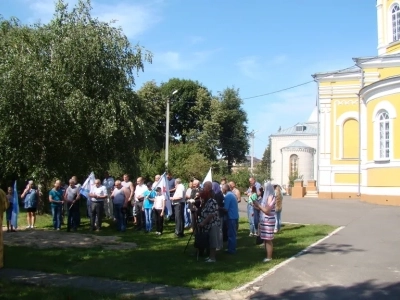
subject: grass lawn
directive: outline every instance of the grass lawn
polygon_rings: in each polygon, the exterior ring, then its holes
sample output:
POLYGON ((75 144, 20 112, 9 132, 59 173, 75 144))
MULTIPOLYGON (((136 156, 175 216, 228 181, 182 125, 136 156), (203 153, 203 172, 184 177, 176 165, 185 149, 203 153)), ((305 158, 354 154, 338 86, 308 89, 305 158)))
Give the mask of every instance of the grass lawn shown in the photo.
POLYGON ((150 298, 146 298, 138 296, 131 296, 123 295, 125 296, 110 294, 105 294, 83 289, 60 287, 47 287, 17 283, 6 281, 0 281, 1 299, 12 299, 29 300, 33 299, 48 300, 60 299, 77 300, 112 300, 133 299, 137 300, 150 298))
MULTIPOLYGON (((273 261, 265 264, 261 262, 265 255, 264 249, 255 245, 255 238, 248 236, 248 223, 246 219, 241 219, 237 238, 238 246, 236 255, 229 255, 220 251, 217 255, 217 264, 205 264, 202 257, 197 261, 194 255, 193 239, 184 254, 184 249, 189 238, 189 234, 184 238, 179 239, 174 237, 174 224, 169 224, 164 227, 164 235, 156 236, 154 232, 148 234, 134 231, 130 224, 126 233, 117 233, 114 229, 111 222, 106 222, 100 235, 115 235, 120 236, 122 241, 137 243, 138 247, 130 250, 104 250, 100 248, 82 249, 78 248, 54 249, 40 249, 15 246, 5 246, 5 266, 9 268, 16 268, 75 275, 103 277, 113 279, 163 284, 196 288, 228 290, 239 286, 251 280, 315 242, 333 231, 336 227, 325 225, 285 225, 281 233, 275 236, 273 261)), ((51 218, 47 216, 38 216, 37 227, 51 228, 51 218)), ((87 218, 82 218, 82 224, 78 232, 87 234, 89 229, 87 218)), ((70 234, 63 229, 59 234, 70 234)))

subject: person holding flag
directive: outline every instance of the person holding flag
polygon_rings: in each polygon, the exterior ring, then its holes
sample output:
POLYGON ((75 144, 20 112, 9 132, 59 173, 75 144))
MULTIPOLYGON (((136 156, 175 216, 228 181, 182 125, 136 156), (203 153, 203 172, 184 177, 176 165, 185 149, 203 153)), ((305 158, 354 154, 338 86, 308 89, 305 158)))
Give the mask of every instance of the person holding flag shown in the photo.
POLYGON ((18 221, 19 207, 18 198, 17 185, 17 181, 14 182, 13 192, 13 196, 12 200, 13 206, 11 216, 11 225, 13 226, 14 230, 18 228, 18 221))
POLYGON ((15 232, 14 226, 13 225, 11 221, 12 217, 13 207, 13 189, 12 187, 8 187, 7 193, 6 197, 8 201, 8 205, 9 205, 6 211, 6 218, 7 228, 7 232, 15 232))

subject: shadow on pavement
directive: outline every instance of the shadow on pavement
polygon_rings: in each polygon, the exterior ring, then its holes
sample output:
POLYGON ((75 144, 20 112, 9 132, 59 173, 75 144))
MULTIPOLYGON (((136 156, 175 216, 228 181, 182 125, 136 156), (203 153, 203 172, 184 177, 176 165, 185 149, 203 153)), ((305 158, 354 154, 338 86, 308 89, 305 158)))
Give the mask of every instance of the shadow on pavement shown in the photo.
POLYGON ((343 254, 355 252, 364 252, 365 250, 354 248, 353 245, 345 244, 326 243, 322 243, 315 246, 300 255, 313 254, 323 254, 328 252, 333 253, 338 253, 343 254))
POLYGON ((391 299, 396 300, 400 299, 400 283, 390 284, 379 284, 372 281, 368 281, 360 283, 347 287, 343 286, 328 285, 319 287, 306 288, 299 286, 289 290, 284 291, 277 295, 273 295, 263 292, 257 292, 251 295, 248 299, 278 299, 297 300, 322 299, 326 300, 335 299, 375 299, 391 299))

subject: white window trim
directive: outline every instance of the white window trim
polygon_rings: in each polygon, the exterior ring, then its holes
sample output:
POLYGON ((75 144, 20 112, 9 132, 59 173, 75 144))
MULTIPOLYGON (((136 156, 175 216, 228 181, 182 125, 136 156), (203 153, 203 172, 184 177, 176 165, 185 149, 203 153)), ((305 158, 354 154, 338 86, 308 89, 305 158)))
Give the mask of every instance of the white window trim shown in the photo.
POLYGON ((360 125, 357 111, 349 111, 344 113, 337 119, 336 124, 339 128, 339 158, 342 159, 358 159, 357 157, 355 158, 344 158, 344 140, 343 142, 344 134, 344 125, 347 120, 352 119, 356 120, 360 125))
POLYGON ((394 40, 393 38, 393 34, 392 17, 392 11, 393 7, 397 5, 400 7, 400 3, 399 2, 395 2, 389 7, 387 21, 387 28, 388 44, 394 43, 396 42, 400 42, 400 37, 398 40, 394 40))
POLYGON ((394 122, 393 120, 397 118, 396 110, 390 102, 385 100, 377 104, 374 110, 372 115, 373 131, 373 141, 374 147, 373 151, 374 162, 390 162, 393 158, 393 146, 394 142, 393 135, 393 126, 394 122), (380 138, 379 125, 380 123, 378 117, 378 113, 384 109, 389 115, 389 158, 380 158, 380 138))

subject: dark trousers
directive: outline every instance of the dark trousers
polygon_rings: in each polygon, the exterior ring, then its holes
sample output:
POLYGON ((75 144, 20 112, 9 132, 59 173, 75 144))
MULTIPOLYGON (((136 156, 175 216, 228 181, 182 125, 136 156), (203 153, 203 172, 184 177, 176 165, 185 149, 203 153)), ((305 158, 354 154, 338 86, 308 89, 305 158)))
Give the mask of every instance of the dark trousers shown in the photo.
POLYGON ((181 236, 183 235, 184 231, 184 209, 185 203, 179 203, 175 205, 174 204, 175 222, 175 234, 181 236))
POLYGON ((67 230, 70 231, 71 229, 72 228, 75 232, 79 224, 79 202, 77 202, 71 206, 68 202, 67 207, 68 214, 67 219, 67 230))
POLYGON ((91 205, 91 228, 94 230, 96 228, 95 224, 97 223, 97 229, 101 229, 102 220, 104 208, 104 202, 93 202, 92 200, 91 205))
POLYGON ((116 220, 117 230, 118 231, 122 231, 123 233, 126 229, 126 214, 122 212, 123 206, 123 204, 114 204, 113 209, 113 213, 116 220))
POLYGON ((161 215, 162 210, 160 209, 156 209, 154 210, 155 214, 156 230, 158 232, 162 233, 163 231, 163 229, 164 217, 162 216, 161 215))
POLYGON ((136 217, 137 225, 137 229, 144 229, 145 227, 145 218, 143 208, 143 202, 137 201, 136 203, 135 201, 136 217))

